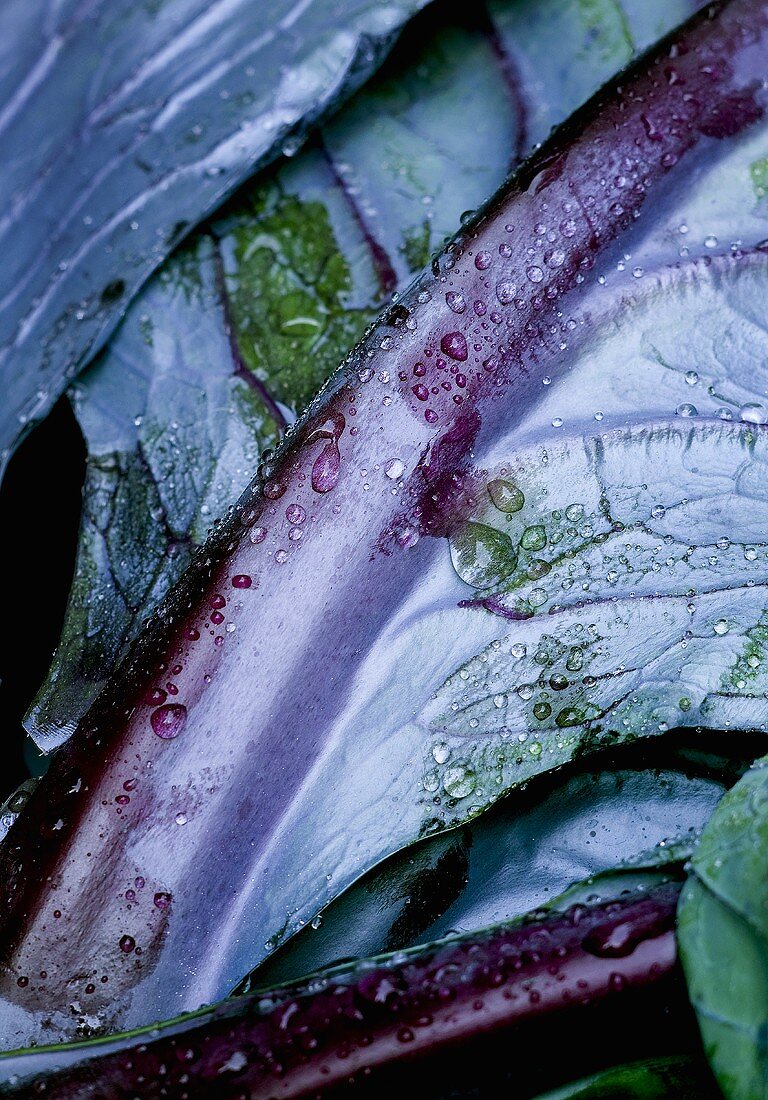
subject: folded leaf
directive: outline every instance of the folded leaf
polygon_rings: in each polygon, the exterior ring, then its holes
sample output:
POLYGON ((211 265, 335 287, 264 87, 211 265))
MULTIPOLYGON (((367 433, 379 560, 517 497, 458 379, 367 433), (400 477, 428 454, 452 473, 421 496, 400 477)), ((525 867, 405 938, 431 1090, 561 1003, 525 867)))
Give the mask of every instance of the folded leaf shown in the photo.
POLYGON ((0 368, 4 394, 0 427, 0 468, 27 426, 46 412, 71 379, 102 346, 137 290, 184 234, 251 173, 285 149, 293 152, 311 123, 362 82, 380 60, 400 25, 423 5, 421 0, 272 2, 267 20, 262 6, 243 0, 178 0, 138 4, 126 1, 79 4, 31 0, 2 6, 0 38, 15 47, 0 58, 0 119, 4 152, 0 186, 3 202, 0 242, 5 259, 0 282, 0 368))
POLYGON ((383 72, 291 162, 254 186, 221 223, 171 260, 133 304, 105 355, 71 392, 90 451, 78 566, 59 652, 24 724, 46 753, 69 735, 118 660, 208 531, 246 487, 255 464, 253 449, 274 446, 278 433, 304 408, 369 322, 381 297, 401 289, 467 212, 503 181, 508 168, 627 61, 691 10, 690 0, 630 0, 586 5, 578 0, 506 0, 472 14, 433 9, 409 28, 383 72), (462 120, 462 141, 455 141, 457 116, 462 120))
POLYGON ((768 763, 764 758, 725 796, 706 827, 692 863, 692 873, 680 901, 678 939, 691 999, 696 1009, 707 1055, 727 1100, 756 1100, 765 1096, 768 1079, 764 1028, 768 1019, 768 926, 764 899, 768 887, 765 854, 768 843, 768 763))
MULTIPOLYGON (((602 745, 659 733, 681 707, 681 643, 696 638, 702 673, 682 685, 705 718, 704 701, 719 694, 727 652, 734 665, 759 636, 762 561, 747 555, 755 505, 728 517, 728 538, 745 546, 743 589, 593 602, 519 620, 476 607, 476 590, 454 570, 449 545, 489 497, 488 486, 515 457, 512 434, 550 391, 543 379, 573 378, 574 356, 602 309, 618 318, 637 281, 623 256, 643 257, 644 268, 678 259, 678 227, 690 209, 692 270, 710 270, 703 257, 719 250, 699 232, 704 215, 744 246, 719 248, 729 267, 757 269, 764 260, 749 169, 766 134, 763 106, 768 2, 733 0, 707 10, 605 90, 562 129, 480 213, 369 331, 209 543, 35 790, 0 850, 3 1035, 7 1043, 145 1023, 222 996, 277 943, 359 875, 418 836, 462 824, 508 789, 602 745), (539 669, 556 703, 542 720, 535 713, 539 669), (501 684, 476 699, 487 663, 501 684), (635 654, 650 666, 648 694, 633 663, 635 654), (567 662, 577 647, 583 651, 580 684, 567 662), (724 198, 723 176, 737 181, 724 198)), ((660 429, 671 445, 678 436, 705 458, 722 444, 723 480, 751 486, 759 509, 764 429, 753 422, 696 426, 681 410, 678 429, 660 429)), ((627 500, 629 522, 647 526, 642 475, 612 492, 612 505, 627 500)), ((696 524, 709 539, 726 490, 704 496, 696 524)), ((625 424, 618 445, 638 455, 657 435, 625 424)), ((703 495, 708 471, 691 462, 683 493, 703 495)), ((549 423, 541 448, 556 447, 560 428, 549 423)), ((542 542, 540 531, 519 540, 526 555, 542 542)), ((495 493, 514 522, 517 497, 495 493)), ((589 401, 611 396, 607 379, 589 401)), ((749 307, 759 320, 765 296, 749 307)), ((622 359, 614 376, 630 377, 622 359)))
MULTIPOLYGON (((462 934, 545 907, 562 908, 577 901, 602 899, 656 880, 659 873, 672 875, 691 854, 700 832, 723 793, 727 781, 721 761, 708 758, 694 764, 681 753, 656 753, 653 758, 611 769, 607 760, 599 772, 578 768, 574 774, 532 784, 526 793, 515 792, 457 831, 430 837, 399 852, 358 880, 264 962, 237 988, 241 992, 294 979, 341 958, 366 956, 409 947, 453 933, 462 934)), ((752 761, 745 758, 741 771, 752 761)))
POLYGON ((676 961, 673 928, 679 885, 669 884, 600 905, 578 906, 543 919, 488 929, 468 937, 448 939, 426 947, 329 969, 293 985, 238 998, 205 1012, 170 1022, 158 1031, 0 1058, 3 1096, 28 1096, 39 1090, 52 1100, 131 1096, 139 1086, 143 1099, 178 1095, 188 1088, 196 1097, 318 1096, 348 1082, 376 1084, 376 1073, 406 1059, 412 1074, 414 1061, 466 1043, 471 1037, 504 1029, 507 1052, 523 1058, 525 1047, 515 1030, 539 1018, 551 1028, 553 1019, 566 1013, 572 1018, 585 1008, 664 981, 676 961))

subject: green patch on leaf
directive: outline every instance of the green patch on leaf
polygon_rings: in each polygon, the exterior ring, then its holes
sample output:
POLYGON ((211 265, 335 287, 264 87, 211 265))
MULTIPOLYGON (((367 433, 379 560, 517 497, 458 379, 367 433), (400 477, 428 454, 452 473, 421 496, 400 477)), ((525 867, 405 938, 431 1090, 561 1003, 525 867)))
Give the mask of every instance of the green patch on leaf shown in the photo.
POLYGON ((261 379, 267 380, 274 396, 291 410, 302 411, 351 346, 359 339, 373 314, 370 308, 351 308, 349 300, 353 288, 350 268, 337 243, 326 206, 321 201, 307 201, 286 192, 277 179, 254 194, 247 208, 233 218, 224 247, 227 263, 226 277, 231 312, 240 351, 248 367, 261 379))
POLYGON ((750 177, 756 197, 761 200, 768 196, 768 157, 754 161, 750 166, 750 177))
POLYGON ((688 1057, 679 1056, 651 1060, 605 1070, 586 1078, 540 1095, 537 1100, 634 1100, 665 1100, 673 1096, 679 1100, 703 1100, 706 1096, 714 1100, 716 1095, 702 1067, 688 1057))
POLYGON ((431 238, 431 222, 426 218, 420 226, 408 227, 403 229, 403 241, 399 248, 408 266, 409 271, 416 272, 427 266, 432 253, 431 238))
POLYGON ((614 62, 624 54, 626 62, 630 59, 635 49, 635 45, 629 23, 621 3, 617 0, 577 0, 577 7, 582 21, 588 35, 589 49, 597 52, 601 58, 614 62))

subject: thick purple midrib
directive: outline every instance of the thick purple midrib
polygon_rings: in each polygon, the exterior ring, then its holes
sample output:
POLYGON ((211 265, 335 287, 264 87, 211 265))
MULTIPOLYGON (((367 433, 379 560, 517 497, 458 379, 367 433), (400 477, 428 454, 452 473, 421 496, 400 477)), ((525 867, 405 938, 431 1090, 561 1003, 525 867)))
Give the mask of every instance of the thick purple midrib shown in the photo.
MULTIPOLYGON (((258 732, 258 751, 249 759, 242 741, 254 738, 255 729, 235 729, 236 767, 232 793, 274 780, 271 800, 254 803, 250 835, 261 848, 323 747, 323 734, 342 702, 335 684, 322 691, 322 661, 311 653, 325 612, 325 645, 338 638, 340 676, 352 675, 361 643, 345 617, 344 602, 375 591, 369 622, 371 637, 386 619, 390 595, 417 581, 418 556, 403 551, 388 531, 395 509, 389 483, 361 494, 359 469, 386 460, 399 450, 408 458, 409 483, 399 500, 400 511, 419 508, 431 487, 415 467, 456 425, 463 411, 474 406, 485 419, 483 434, 531 389, 524 369, 556 354, 557 340, 546 327, 577 286, 577 276, 590 277, 590 265, 631 223, 651 190, 678 176, 687 152, 696 146, 711 105, 730 91, 756 88, 763 77, 767 0, 730 0, 717 20, 703 14, 684 35, 689 49, 674 62, 685 79, 668 87, 658 69, 669 63, 665 47, 660 65, 622 78, 622 91, 601 92, 596 123, 587 108, 526 167, 516 184, 494 200, 475 225, 462 233, 454 268, 441 264, 447 280, 431 279, 431 302, 418 304, 415 293, 429 284, 425 277, 399 301, 419 319, 415 336, 381 322, 361 345, 332 396, 309 413, 283 448, 271 485, 296 461, 306 473, 317 455, 318 443, 308 444, 312 430, 323 427, 330 409, 347 410, 347 425, 339 440, 343 459, 338 487, 321 496, 286 473, 288 488, 275 504, 300 501, 319 524, 307 540, 294 575, 296 614, 282 635, 290 634, 287 647, 272 645, 273 676, 264 676, 272 691, 268 712, 281 720, 258 732), (490 302, 511 324, 476 356, 471 349, 465 364, 470 383, 464 391, 420 403, 411 393, 413 361, 421 357, 428 366, 422 381, 429 386, 447 376, 435 366, 442 338, 449 332, 464 332, 470 349, 481 327, 471 311, 474 298, 490 302), (544 201, 555 211, 571 198, 575 186, 583 203, 596 192, 588 218, 574 210, 575 234, 556 243, 566 254, 561 266, 548 268, 542 253, 528 259, 524 248, 538 239, 535 229, 544 201), (601 193, 599 178, 618 175, 627 156, 638 162, 644 190, 623 195, 623 213, 614 209, 616 195, 601 193), (308 697, 316 699, 315 734, 297 745, 292 739, 296 714, 308 697), (505 280, 517 284, 523 307, 499 306, 494 286, 505 280), (683 89, 701 97, 673 136, 671 115, 682 108, 683 89), (385 368, 395 382, 390 406, 383 410, 375 373, 385 368), (457 317, 442 301, 452 283, 467 299, 467 312, 457 317), (496 350, 504 386, 494 387, 479 362, 496 350), (348 559, 340 581, 332 557, 343 525, 348 559), (314 606, 315 636, 301 632, 302 599, 314 606), (472 258, 486 249, 493 254, 490 286, 472 258), (750 24, 757 43, 740 42, 740 21, 750 24), (699 70, 710 56, 720 67, 714 77, 699 70), (499 241, 515 246, 507 261, 498 260, 499 241), (658 139, 650 137, 641 117, 650 113, 658 139), (434 406, 439 420, 432 426, 424 418, 424 408, 434 406), (355 373, 371 368, 374 381, 359 384, 355 373), (675 165, 662 165, 661 156, 672 151, 679 157, 675 165), (525 270, 541 268, 542 280, 533 283, 525 270), (289 690, 301 701, 289 710, 285 698, 289 690), (396 342, 391 352, 379 346, 385 335, 396 342), (348 414, 351 394, 357 394, 355 419, 348 414), (354 424, 361 429, 353 444, 349 429, 354 424), (514 233, 507 236, 504 225, 514 220, 514 233), (463 396, 463 405, 453 405, 452 396, 463 396), (397 383, 401 369, 409 378, 397 383)), ((7 957, 42 900, 46 872, 66 880, 68 848, 63 838, 102 812, 96 804, 104 786, 94 748, 80 734, 62 751, 12 836, 25 864, 25 877, 8 876, 18 887, 6 909, 3 952, 7 957), (70 828, 43 846, 32 823, 36 812, 51 814, 51 796, 69 768, 82 763, 95 782, 91 791, 70 802, 70 828)), ((288 569, 272 563, 262 569, 259 597, 232 643, 237 649, 269 636, 270 611, 289 609, 288 569)), ((196 727, 193 707, 183 737, 169 751, 215 763, 206 729, 196 727)), ((233 877, 201 836, 197 876, 232 882, 233 877)), ((198 913, 192 943, 184 944, 184 953, 205 951, 206 940, 220 925, 198 913)), ((251 559, 247 530, 225 565, 227 576, 243 571, 251 559)), ((101 728, 115 759, 127 731, 114 717, 101 728)), ((170 970, 178 953, 173 921, 162 949, 170 970)), ((149 974, 142 982, 148 1000, 160 1002, 162 993, 149 974)), ((209 690, 226 692, 233 682, 223 671, 209 690)), ((264 542, 263 549, 284 545, 283 528, 264 542)), ((170 650, 179 646, 179 625, 166 631, 170 650)), ((256 715, 264 701, 255 690, 249 712, 256 715)), ((5 847, 5 869, 13 862, 13 848, 5 847)), ((198 607, 205 606, 211 586, 198 597, 198 607)), ((221 836, 231 835, 223 814, 221 836)), ((118 700, 124 687, 108 688, 118 700)), ((265 513, 273 502, 261 498, 265 513)))
POLYGON ((512 1045, 522 1043, 514 1028, 568 1014, 576 1023, 585 1006, 611 1001, 621 1013, 628 997, 650 986, 661 1003, 676 974, 674 919, 680 884, 673 881, 644 890, 626 891, 617 899, 546 915, 537 920, 489 929, 413 949, 407 953, 338 967, 286 987, 233 1000, 200 1016, 177 1021, 157 1037, 141 1035, 107 1043, 104 1048, 72 1047, 59 1059, 60 1075, 50 1075, 58 1060, 45 1050, 13 1059, 7 1069, 26 1088, 46 1074, 46 1094, 61 1100, 75 1096, 85 1084, 129 1094, 141 1079, 175 1093, 182 1073, 201 1095, 267 1095, 294 1097, 323 1093, 354 1074, 459 1048, 474 1036, 503 1029, 512 1045), (240 1068, 235 1078, 222 1073, 238 1051, 240 1068), (311 1035, 314 1047, 303 1041, 311 1035))

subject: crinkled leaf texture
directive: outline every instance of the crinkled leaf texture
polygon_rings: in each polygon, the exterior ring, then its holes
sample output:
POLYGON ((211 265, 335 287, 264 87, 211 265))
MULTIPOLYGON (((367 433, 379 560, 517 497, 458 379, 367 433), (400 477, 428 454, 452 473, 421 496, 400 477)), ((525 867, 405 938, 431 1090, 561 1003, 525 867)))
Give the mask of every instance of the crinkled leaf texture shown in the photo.
POLYGON ((640 50, 690 12, 691 0, 629 0, 586 5, 576 0, 505 0, 469 15, 438 5, 409 28, 384 71, 290 163, 255 184, 221 221, 173 258, 137 299, 101 361, 72 390, 74 406, 90 449, 78 565, 62 639, 49 674, 25 722, 40 749, 48 751, 68 736, 118 660, 214 522, 222 517, 249 483, 260 447, 273 447, 283 428, 305 407, 370 321, 382 297, 403 288, 460 219, 501 183, 510 165, 640 50))
POLYGON ((268 6, 248 0, 61 0, 11 0, 0 13, 0 130, 3 136, 1 247, 5 258, 0 276, 0 376, 4 390, 0 427, 0 468, 28 424, 44 414, 74 375, 104 343, 137 290, 183 236, 259 166, 300 142, 307 126, 372 72, 400 25, 421 7, 419 0, 271 0, 268 6))
POLYGON ((697 1015, 707 1054, 727 1100, 764 1100, 768 1086, 768 1064, 766 1048, 766 1026, 768 1022, 768 924, 765 901, 768 886, 768 759, 763 759, 724 797, 704 831, 681 900, 679 910, 678 939, 689 990, 697 1015))
POLYGON ((754 189, 754 164, 765 155, 768 1, 733 0, 708 9, 590 102, 478 214, 374 325, 264 468, 70 740, 61 747, 0 849, 2 1033, 7 1043, 146 1023, 223 996, 277 944, 365 871, 419 836, 465 824, 509 789, 604 746, 659 735, 675 722, 764 727, 763 615, 768 564, 757 523, 765 504, 766 427, 756 391, 765 362, 765 211, 754 189), (493 553, 466 550, 469 524, 489 528, 493 553), (719 403, 732 410, 732 421, 715 415, 719 403))

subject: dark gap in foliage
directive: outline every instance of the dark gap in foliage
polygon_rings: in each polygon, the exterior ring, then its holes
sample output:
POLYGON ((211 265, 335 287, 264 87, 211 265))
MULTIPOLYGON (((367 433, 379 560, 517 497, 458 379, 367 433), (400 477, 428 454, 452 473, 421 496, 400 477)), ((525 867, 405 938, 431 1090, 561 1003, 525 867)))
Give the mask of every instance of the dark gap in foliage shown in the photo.
POLYGON ((30 773, 25 758, 25 732, 21 724, 23 716, 45 675, 59 637, 74 569, 86 453, 83 439, 68 400, 63 397, 44 421, 27 436, 10 461, 0 488, 0 527, 4 533, 5 583, 3 597, 3 628, 0 634, 0 718, 3 734, 0 798, 4 799, 30 773))
POLYGON ((672 974, 648 988, 623 990, 620 998, 534 1019, 510 1029, 475 1038, 410 1062, 396 1063, 355 1078, 353 1087, 345 1086, 322 1093, 324 1098, 354 1096, 356 1100, 372 1100, 395 1095, 403 1090, 421 1100, 495 1100, 500 1097, 529 1100, 542 1092, 614 1066, 661 1056, 686 1054, 694 1058, 695 1085, 692 1094, 700 1100, 719 1100, 722 1096, 707 1065, 694 1014, 687 997, 684 979, 678 966, 672 974))

